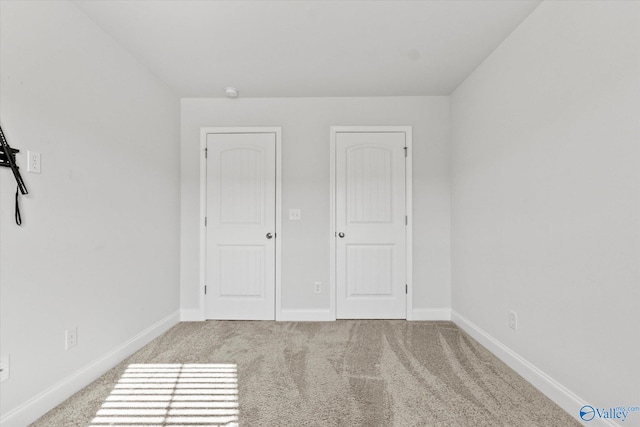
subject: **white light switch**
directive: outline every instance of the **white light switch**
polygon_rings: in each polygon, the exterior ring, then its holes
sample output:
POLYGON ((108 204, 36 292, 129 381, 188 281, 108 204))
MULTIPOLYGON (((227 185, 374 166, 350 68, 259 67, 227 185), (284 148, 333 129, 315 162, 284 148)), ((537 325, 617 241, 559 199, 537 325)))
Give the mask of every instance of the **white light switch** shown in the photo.
POLYGON ((301 210, 299 209, 290 209, 289 212, 289 220, 301 220, 301 210))

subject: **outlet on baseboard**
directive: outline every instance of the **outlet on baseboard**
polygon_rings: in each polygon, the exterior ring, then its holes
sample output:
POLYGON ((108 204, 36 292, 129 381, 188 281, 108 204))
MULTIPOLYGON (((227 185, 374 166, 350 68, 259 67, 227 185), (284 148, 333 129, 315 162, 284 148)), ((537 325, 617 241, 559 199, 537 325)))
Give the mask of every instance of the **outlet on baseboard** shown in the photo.
POLYGON ((321 293, 322 291, 322 286, 321 282, 314 282, 314 293, 321 293))
POLYGON ((9 355, 5 355, 5 356, 0 357, 0 382, 3 382, 9 379, 10 375, 10 359, 9 355))
POLYGON ((517 318, 517 314, 515 311, 511 310, 509 310, 509 314, 508 318, 509 326, 511 329, 516 330, 518 329, 517 318))
POLYGON ((68 350, 76 346, 77 346, 78 341, 78 337, 77 326, 73 327, 73 328, 65 330, 65 350, 68 350))

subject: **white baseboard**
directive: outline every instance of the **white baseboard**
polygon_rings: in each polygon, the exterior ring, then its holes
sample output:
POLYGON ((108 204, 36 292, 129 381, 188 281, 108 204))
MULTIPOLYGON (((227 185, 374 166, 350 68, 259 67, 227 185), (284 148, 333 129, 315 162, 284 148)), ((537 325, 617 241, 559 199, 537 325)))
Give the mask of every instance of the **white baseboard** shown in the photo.
MULTIPOLYGON (((277 320, 280 321, 335 321, 335 318, 328 309, 324 310, 312 309, 282 309, 280 315, 277 320)), ((447 308, 442 308, 438 309, 416 309, 412 310, 412 316, 411 320, 418 321, 424 321, 451 320, 451 310, 447 308)))
MULTIPOLYGON (((451 314, 451 320, 472 337, 534 386, 579 422, 584 423, 579 414, 580 407, 589 404, 584 400, 506 346, 460 314, 452 309, 451 314)), ((621 425, 609 419, 603 419, 595 418, 587 424, 591 426, 612 427, 621 427, 621 425)))
POLYGON ((50 410, 92 382, 126 358, 172 327, 179 323, 180 313, 175 312, 156 323, 105 355, 72 374, 4 415, 0 419, 0 425, 8 427, 25 426, 35 421, 50 410))
POLYGON ((451 321, 451 309, 447 308, 437 308, 435 309, 413 309, 412 314, 411 321, 451 321))
POLYGON ((205 317, 200 309, 181 309, 180 312, 180 321, 184 322, 195 321, 206 321, 205 317))
POLYGON ((335 317, 331 315, 331 311, 328 309, 324 310, 312 309, 304 310, 306 309, 301 309, 291 310, 283 309, 277 319, 279 321, 336 321, 335 317))

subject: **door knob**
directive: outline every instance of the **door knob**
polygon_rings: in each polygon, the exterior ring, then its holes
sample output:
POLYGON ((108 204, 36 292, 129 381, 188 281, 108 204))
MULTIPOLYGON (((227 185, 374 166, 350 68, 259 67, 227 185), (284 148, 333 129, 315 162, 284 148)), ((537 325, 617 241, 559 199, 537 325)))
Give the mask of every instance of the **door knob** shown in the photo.
POLYGON ((340 238, 344 238, 345 237, 345 233, 343 232, 339 232, 338 235, 340 238))
POLYGON ((273 235, 272 233, 267 233, 266 236, 267 239, 272 239, 273 235))

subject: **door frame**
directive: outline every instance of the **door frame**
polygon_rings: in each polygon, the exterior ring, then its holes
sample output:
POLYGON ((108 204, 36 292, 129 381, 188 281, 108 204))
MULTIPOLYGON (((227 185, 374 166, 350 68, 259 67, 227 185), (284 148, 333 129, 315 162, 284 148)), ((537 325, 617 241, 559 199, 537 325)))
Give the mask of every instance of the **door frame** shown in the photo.
POLYGON ((336 156, 336 139, 337 133, 380 133, 401 132, 405 133, 405 139, 407 150, 407 154, 405 166, 405 211, 408 219, 405 231, 406 269, 407 292, 406 297, 406 320, 413 320, 413 263, 412 240, 413 232, 412 225, 413 221, 412 208, 412 126, 331 126, 330 131, 330 234, 330 284, 329 288, 330 306, 330 314, 332 319, 337 319, 336 302, 337 295, 336 260, 336 156))
POLYGON ((281 169, 281 149, 282 131, 281 127, 200 127, 200 134, 200 210, 199 217, 200 259, 199 284, 199 307, 201 315, 201 319, 206 320, 206 302, 205 297, 207 252, 206 243, 206 231, 205 222, 207 202, 207 164, 205 151, 207 144, 207 134, 226 134, 271 133, 275 134, 275 164, 276 175, 275 189, 276 193, 275 200, 275 299, 275 320, 281 320, 281 232, 282 228, 281 219, 281 182, 282 178, 281 169))

